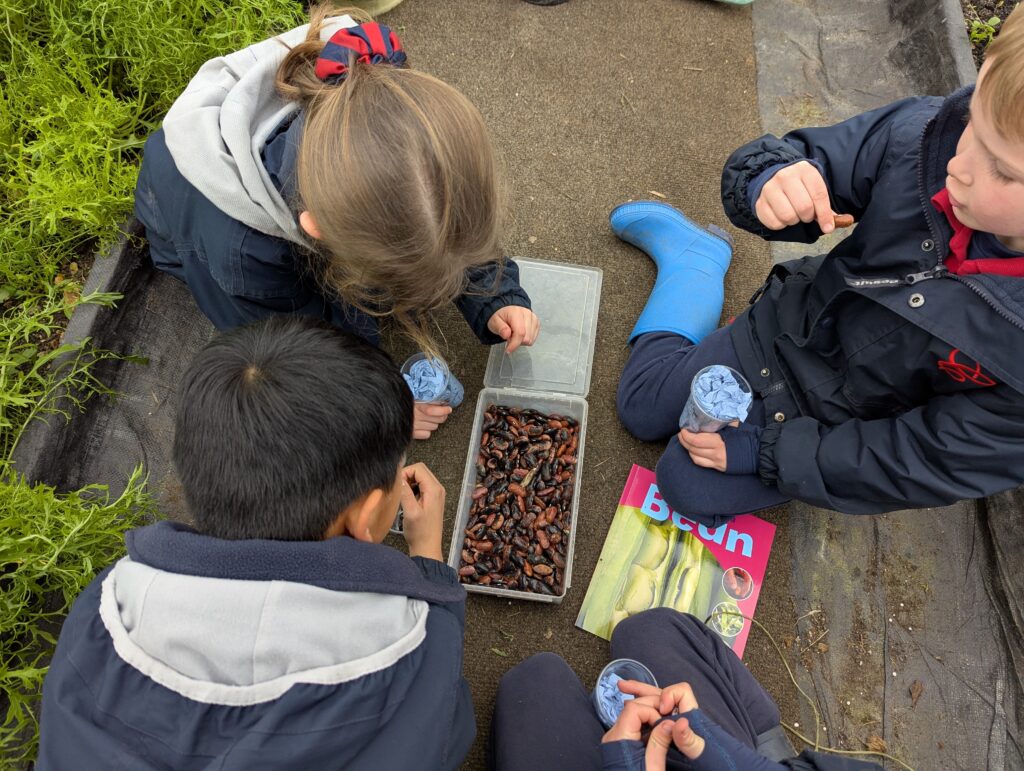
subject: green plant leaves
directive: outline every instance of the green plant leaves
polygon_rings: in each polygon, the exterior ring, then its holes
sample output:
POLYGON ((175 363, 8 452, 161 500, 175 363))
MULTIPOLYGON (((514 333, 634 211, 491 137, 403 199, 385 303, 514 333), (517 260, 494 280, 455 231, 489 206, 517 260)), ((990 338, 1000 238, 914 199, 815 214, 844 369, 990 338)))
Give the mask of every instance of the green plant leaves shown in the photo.
POLYGON ((304 23, 303 5, 292 0, 5 0, 0 6, 0 244, 0 478, 0 706, 0 768, 16 767, 34 756, 37 732, 35 710, 59 623, 82 588, 123 551, 122 533, 152 511, 138 472, 122 495, 111 501, 102 485, 67 493, 28 483, 13 472, 9 459, 26 426, 36 419, 67 419, 93 395, 111 393, 92 373, 93 364, 114 354, 97 350, 88 339, 71 345, 57 343, 66 319, 80 303, 114 304, 115 295, 80 296, 82 286, 61 276, 85 254, 113 245, 131 212, 138 160, 145 138, 159 125, 166 110, 204 61, 304 23))

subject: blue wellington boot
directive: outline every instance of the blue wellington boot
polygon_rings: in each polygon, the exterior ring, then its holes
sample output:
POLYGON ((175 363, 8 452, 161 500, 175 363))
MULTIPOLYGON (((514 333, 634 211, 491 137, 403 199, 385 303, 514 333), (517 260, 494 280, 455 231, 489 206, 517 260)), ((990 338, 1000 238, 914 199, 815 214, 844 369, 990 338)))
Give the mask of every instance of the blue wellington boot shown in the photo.
POLYGON ((657 331, 666 331, 681 335, 696 344, 717 328, 724 300, 724 277, 732 257, 732 239, 726 232, 711 224, 707 229, 696 225, 674 207, 660 202, 644 201, 623 204, 612 210, 609 218, 612 229, 619 238, 646 252, 656 262, 658 273, 653 290, 629 338, 630 344, 641 334, 657 331))

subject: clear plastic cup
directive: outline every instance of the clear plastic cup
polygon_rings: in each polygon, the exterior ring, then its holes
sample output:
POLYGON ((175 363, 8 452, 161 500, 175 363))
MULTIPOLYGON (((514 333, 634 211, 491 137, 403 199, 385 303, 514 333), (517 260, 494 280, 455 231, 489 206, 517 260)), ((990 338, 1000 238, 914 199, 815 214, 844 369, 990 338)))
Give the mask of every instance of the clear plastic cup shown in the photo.
POLYGON ((390 532, 396 534, 404 534, 404 512, 401 506, 399 506, 394 520, 389 529, 390 532))
POLYGON ((717 432, 735 420, 743 420, 740 416, 721 417, 715 414, 711 405, 703 403, 697 394, 696 383, 704 374, 717 367, 728 371, 747 398, 745 413, 749 413, 749 408, 752 401, 752 389, 748 382, 741 373, 730 367, 723 365, 713 365, 702 369, 695 375, 691 384, 690 394, 680 416, 679 426, 693 432, 717 432))
MULTIPOLYGON (((609 679, 610 675, 615 675, 624 680, 637 680, 657 687, 657 682, 650 670, 641 663, 633 659, 621 658, 609 662, 604 668, 598 678, 592 694, 592 699, 597 716, 606 729, 610 729, 618 718, 625 700, 621 699, 614 709, 607 703, 608 699, 602 697, 602 683, 609 679)), ((611 691, 611 683, 608 681, 608 690, 611 691)))
POLYGON ((442 404, 446 404, 454 408, 460 405, 464 398, 464 390, 463 386, 449 368, 446 362, 438 357, 430 357, 422 351, 409 357, 401 366, 401 373, 408 383, 416 401, 442 404), (430 377, 421 377, 424 372, 430 373, 430 377))

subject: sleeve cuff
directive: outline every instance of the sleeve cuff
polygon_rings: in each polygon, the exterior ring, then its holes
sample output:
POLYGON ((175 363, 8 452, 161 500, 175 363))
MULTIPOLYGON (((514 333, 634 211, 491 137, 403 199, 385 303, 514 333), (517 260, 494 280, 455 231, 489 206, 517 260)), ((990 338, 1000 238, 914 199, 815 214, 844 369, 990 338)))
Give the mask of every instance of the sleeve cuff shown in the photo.
POLYGON ((773 424, 762 429, 760 436, 757 471, 762 482, 770 486, 778 486, 778 464, 775 457, 775 446, 780 436, 783 424, 773 424))
POLYGON ((502 307, 513 306, 531 308, 530 298, 519 283, 519 268, 516 262, 506 257, 503 261, 473 269, 467 273, 469 281, 466 291, 456 300, 456 304, 480 341, 487 345, 494 345, 505 341, 487 328, 487 324, 493 314, 502 307))
POLYGON ((447 564, 427 557, 416 556, 411 558, 415 562, 422 572, 425 578, 435 583, 446 584, 459 585, 459 579, 456 570, 447 564))
POLYGON ((645 746, 641 741, 627 740, 620 740, 601 744, 602 771, 640 771, 645 768, 645 746))
POLYGON ((742 423, 739 427, 727 426, 720 431, 726 450, 726 466, 725 473, 732 475, 748 475, 757 473, 761 428, 747 423, 742 423))

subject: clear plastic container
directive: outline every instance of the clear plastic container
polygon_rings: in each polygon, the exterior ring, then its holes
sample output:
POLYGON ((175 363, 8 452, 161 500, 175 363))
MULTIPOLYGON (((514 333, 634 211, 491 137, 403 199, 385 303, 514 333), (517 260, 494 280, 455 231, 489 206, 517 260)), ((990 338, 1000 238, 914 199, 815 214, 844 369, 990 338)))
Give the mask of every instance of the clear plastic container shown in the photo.
POLYGON ((538 341, 532 346, 522 346, 511 354, 506 354, 504 345, 492 345, 484 378, 484 386, 495 388, 509 388, 587 396, 590 383, 603 272, 596 268, 517 258, 520 269, 520 283, 530 296, 534 311, 541 319, 541 329, 538 341))
POLYGON ((563 585, 561 594, 553 596, 540 593, 470 584, 463 584, 468 591, 552 603, 561 603, 570 586, 578 519, 581 473, 583 467, 588 406, 587 401, 579 397, 504 389, 485 388, 480 391, 476 405, 476 411, 449 555, 448 562, 456 571, 460 567, 462 545, 472 506, 472 494, 477 484, 476 460, 479 454, 484 414, 488 405, 493 404, 503 406, 537 410, 546 414, 558 414, 575 419, 579 423, 576 470, 568 544, 566 548, 563 585))
MULTIPOLYGON (((464 389, 462 384, 450 370, 446 362, 437 356, 431 358, 421 351, 409 357, 403 364, 401 368, 401 374, 406 378, 410 377, 415 366, 421 362, 429 362, 429 369, 437 373, 442 379, 432 393, 424 398, 417 398, 417 401, 450 405, 454 408, 460 405, 464 398, 464 389)), ((417 391, 413 390, 415 397, 417 391)))
POLYGON ((391 533, 400 535, 404 534, 404 512, 401 506, 399 506, 394 520, 389 529, 391 533))
POLYGON ((598 717, 606 729, 611 729, 619 715, 610 713, 605 702, 601 697, 601 685, 604 680, 613 674, 624 680, 634 680, 644 682, 657 687, 657 681, 648 668, 638 661, 626 658, 612 660, 604 668, 597 679, 592 695, 593 704, 598 717))
POLYGON ((695 375, 691 383, 690 393, 679 418, 679 426, 693 432, 717 432, 738 417, 723 420, 710 412, 708 406, 702 403, 693 386, 703 375, 714 368, 726 369, 743 393, 748 396, 747 411, 752 400, 752 390, 748 382, 741 373, 730 367, 723 365, 713 365, 703 368, 695 375))
POLYGON ((485 387, 479 393, 447 564, 458 570, 460 566, 462 545, 472 506, 472 493, 476 486, 476 462, 480 449, 484 414, 489 404, 535 410, 547 414, 558 414, 575 419, 579 425, 569 539, 566 547, 561 594, 553 596, 539 593, 463 583, 467 591, 541 602, 560 603, 570 588, 583 468, 588 406, 585 397, 589 389, 603 272, 596 268, 518 258, 521 284, 530 296, 533 308, 541 320, 541 334, 535 345, 506 354, 504 345, 492 346, 484 379, 485 387))

